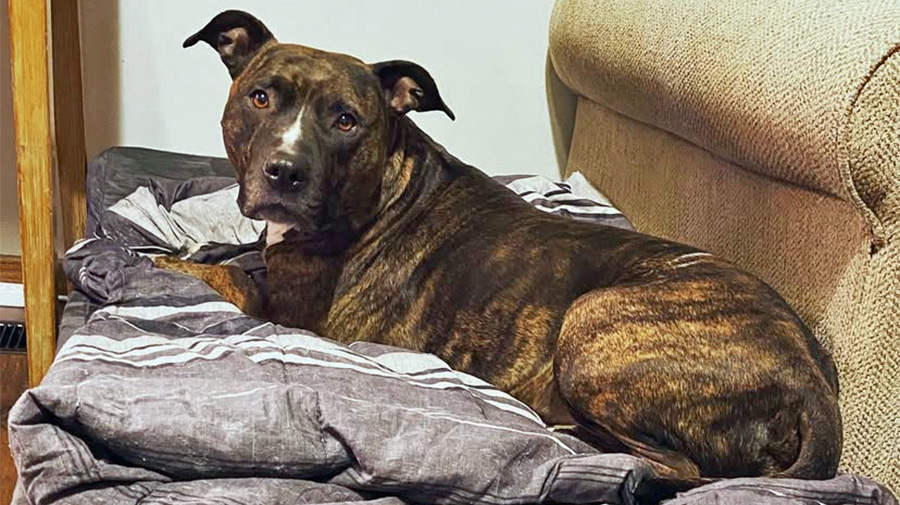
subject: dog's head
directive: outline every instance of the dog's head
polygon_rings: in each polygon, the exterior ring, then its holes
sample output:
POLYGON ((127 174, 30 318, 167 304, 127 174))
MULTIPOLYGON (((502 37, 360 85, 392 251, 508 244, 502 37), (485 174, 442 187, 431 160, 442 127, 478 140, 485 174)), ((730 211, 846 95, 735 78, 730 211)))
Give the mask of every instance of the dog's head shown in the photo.
MULTIPOLYGON (((314 243, 348 240, 373 217, 380 197, 380 190, 396 121, 410 110, 423 111, 440 110, 454 117, 443 101, 431 76, 419 65, 406 61, 389 61, 370 65, 352 57, 297 45, 279 43, 262 21, 242 11, 225 11, 184 42, 184 48, 203 40, 219 53, 233 80, 221 124, 228 157, 237 170, 240 189, 238 204, 246 216, 269 221, 270 225, 296 228, 301 239, 314 243)), ((318 244, 331 250, 339 244, 318 244)))

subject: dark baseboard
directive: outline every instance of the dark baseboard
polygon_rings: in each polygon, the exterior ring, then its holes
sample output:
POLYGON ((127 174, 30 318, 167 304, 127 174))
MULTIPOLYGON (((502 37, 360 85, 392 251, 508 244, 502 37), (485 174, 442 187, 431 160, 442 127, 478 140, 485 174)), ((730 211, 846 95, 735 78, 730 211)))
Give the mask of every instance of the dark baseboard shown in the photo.
POLYGON ((0 255, 0 282, 16 283, 21 284, 23 281, 21 258, 19 256, 5 255, 0 255))

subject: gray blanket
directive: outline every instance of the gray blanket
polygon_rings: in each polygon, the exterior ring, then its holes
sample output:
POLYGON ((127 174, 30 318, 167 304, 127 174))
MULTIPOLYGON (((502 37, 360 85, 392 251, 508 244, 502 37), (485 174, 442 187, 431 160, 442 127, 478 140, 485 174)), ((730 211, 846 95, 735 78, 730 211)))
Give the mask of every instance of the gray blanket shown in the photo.
MULTIPOLYGON (((66 272, 89 303, 78 324, 71 324, 47 378, 18 401, 9 416, 11 449, 20 475, 15 504, 78 503, 166 504, 183 503, 249 504, 374 502, 389 503, 632 503, 659 490, 653 473, 643 460, 622 454, 600 454, 578 440, 548 429, 528 407, 476 378, 454 371, 436 357, 364 342, 343 346, 301 330, 282 327, 246 316, 197 279, 155 268, 145 254, 159 252, 252 266, 260 226, 235 214, 229 181, 209 180, 143 188, 103 212, 96 237, 79 243, 66 255, 66 272), (193 218, 198 214, 213 218, 211 226, 193 218)), ((824 482, 764 479, 729 479, 681 495, 669 503, 897 504, 887 491, 864 477, 844 476, 824 482)), ((573 201, 571 188, 544 186, 530 193, 520 178, 515 189, 549 212, 560 209, 552 201, 573 201)), ((619 214, 595 209, 580 218, 606 219, 619 214)))

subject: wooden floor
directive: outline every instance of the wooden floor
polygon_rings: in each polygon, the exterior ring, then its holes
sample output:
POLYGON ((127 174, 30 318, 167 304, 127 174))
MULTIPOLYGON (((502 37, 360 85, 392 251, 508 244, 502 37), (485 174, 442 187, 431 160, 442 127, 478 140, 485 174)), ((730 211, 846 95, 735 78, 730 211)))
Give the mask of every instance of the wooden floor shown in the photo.
POLYGON ((12 493, 16 480, 16 471, 10 456, 7 429, 7 419, 9 410, 18 398, 26 388, 27 380, 27 359, 25 354, 0 353, 0 505, 8 505, 12 497, 12 493))

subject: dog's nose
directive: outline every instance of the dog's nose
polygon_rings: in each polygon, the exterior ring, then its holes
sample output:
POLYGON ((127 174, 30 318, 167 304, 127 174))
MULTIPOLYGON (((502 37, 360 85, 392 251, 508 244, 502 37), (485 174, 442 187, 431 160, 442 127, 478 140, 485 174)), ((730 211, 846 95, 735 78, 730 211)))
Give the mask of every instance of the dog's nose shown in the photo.
POLYGON ((302 188, 305 182, 305 175, 292 163, 285 160, 272 160, 263 169, 266 179, 273 188, 282 191, 296 191, 302 188))

